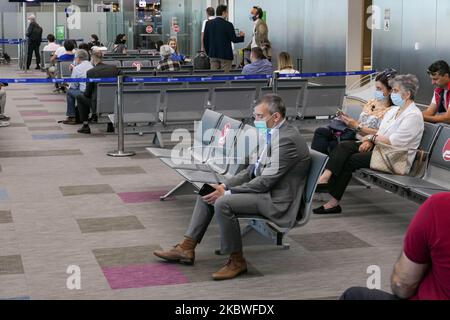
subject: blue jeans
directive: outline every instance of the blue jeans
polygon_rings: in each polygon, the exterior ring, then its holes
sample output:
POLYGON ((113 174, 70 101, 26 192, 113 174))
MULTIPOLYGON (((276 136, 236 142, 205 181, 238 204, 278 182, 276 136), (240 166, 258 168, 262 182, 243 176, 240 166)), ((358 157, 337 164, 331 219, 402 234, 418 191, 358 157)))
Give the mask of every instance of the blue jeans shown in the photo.
POLYGON ((80 90, 76 89, 69 89, 67 92, 67 111, 66 113, 67 117, 76 117, 75 102, 76 104, 76 97, 83 94, 80 90))

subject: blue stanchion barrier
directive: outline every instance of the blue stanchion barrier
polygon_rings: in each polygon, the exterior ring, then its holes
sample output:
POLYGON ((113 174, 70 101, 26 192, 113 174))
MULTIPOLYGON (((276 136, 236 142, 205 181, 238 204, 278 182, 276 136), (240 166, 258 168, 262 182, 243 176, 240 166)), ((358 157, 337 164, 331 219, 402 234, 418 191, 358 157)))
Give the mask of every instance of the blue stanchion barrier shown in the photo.
POLYGON ((18 45, 24 43, 25 41, 21 39, 0 39, 0 44, 1 44, 18 45))
MULTIPOLYGON (((28 40, 18 38, 16 39, 0 39, 0 44, 19 44, 24 43, 28 40)), ((82 42, 85 40, 83 39, 72 39, 78 42, 82 42)), ((42 43, 46 43, 49 41, 46 39, 42 39, 42 43)), ((63 43, 65 41, 64 39, 63 43)))
MULTIPOLYGON (((202 82, 225 81, 250 80, 261 80, 259 79, 267 80, 271 79, 274 75, 240 75, 236 76, 218 75, 207 77, 191 76, 169 77, 124 77, 124 83, 159 83, 182 82, 202 82)), ((75 78, 53 79, 26 78, 22 79, 12 79, 8 78, 2 79, 0 77, 0 83, 20 83, 24 84, 61 83, 111 83, 117 82, 117 78, 75 78)), ((308 73, 298 74, 280 75, 280 78, 306 78, 329 77, 354 76, 359 75, 366 75, 375 74, 375 69, 370 71, 359 71, 339 72, 317 73, 308 73)))

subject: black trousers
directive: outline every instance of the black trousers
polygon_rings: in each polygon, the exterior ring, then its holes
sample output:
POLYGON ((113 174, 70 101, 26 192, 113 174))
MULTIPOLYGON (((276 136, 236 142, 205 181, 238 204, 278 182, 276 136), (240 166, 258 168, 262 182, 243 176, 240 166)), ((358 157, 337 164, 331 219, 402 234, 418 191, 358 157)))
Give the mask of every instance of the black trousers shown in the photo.
POLYGON ((80 121, 84 122, 88 121, 90 112, 91 112, 92 106, 93 103, 91 99, 83 95, 81 95, 76 98, 78 103, 77 105, 80 117, 80 121))
POLYGON ((40 66, 41 59, 40 57, 40 53, 39 48, 40 50, 40 44, 36 44, 30 43, 28 44, 27 63, 27 69, 29 69, 31 65, 32 60, 33 52, 35 53, 36 61, 37 66, 40 66))
MULTIPOLYGON (((337 147, 338 143, 337 138, 331 129, 327 127, 320 127, 315 131, 313 140, 311 146, 312 149, 327 155, 333 150, 337 147)), ((344 133, 340 136, 341 141, 348 141, 352 140, 352 141, 356 140, 355 131, 348 131, 344 133)))
POLYGON ((342 198, 348 185, 351 181, 353 172, 359 169, 366 168, 370 168, 370 164, 372 155, 372 152, 363 153, 359 153, 360 142, 352 141, 346 141, 338 145, 333 151, 330 156, 329 162, 327 164, 326 169, 330 170, 333 174, 329 182, 329 192, 331 196, 340 201, 342 198))
POLYGON ((367 288, 361 287, 355 287, 347 290, 344 293, 340 298, 340 300, 354 300, 358 301, 369 300, 380 300, 378 301, 387 300, 400 300, 398 297, 389 293, 378 290, 372 290, 367 288))

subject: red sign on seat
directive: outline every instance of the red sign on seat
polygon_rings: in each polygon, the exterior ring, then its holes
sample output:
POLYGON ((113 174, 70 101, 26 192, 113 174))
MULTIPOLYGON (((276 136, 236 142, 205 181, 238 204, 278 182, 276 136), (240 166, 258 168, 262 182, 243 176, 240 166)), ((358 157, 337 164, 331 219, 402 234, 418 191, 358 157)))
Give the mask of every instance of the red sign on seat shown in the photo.
POLYGON ((444 161, 450 162, 450 139, 448 139, 448 140, 445 146, 444 145, 443 153, 443 157, 444 161))

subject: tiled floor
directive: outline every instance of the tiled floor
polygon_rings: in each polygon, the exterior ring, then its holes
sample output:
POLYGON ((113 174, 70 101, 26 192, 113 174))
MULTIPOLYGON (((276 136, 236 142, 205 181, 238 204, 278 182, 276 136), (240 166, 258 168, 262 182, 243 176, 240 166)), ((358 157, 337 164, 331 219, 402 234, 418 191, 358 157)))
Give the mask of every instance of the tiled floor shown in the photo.
MULTIPOLYGON (((388 290, 392 267, 400 252, 404 233, 417 208, 414 204, 380 190, 351 189, 343 200, 344 215, 313 218, 305 227, 292 230, 286 240, 290 245, 290 251, 263 243, 259 236, 252 234, 245 240, 245 252, 249 265, 249 273, 234 281, 215 283, 209 276, 226 262, 226 258, 213 253, 219 246, 219 230, 214 221, 197 250, 195 266, 172 265, 159 262, 152 253, 155 249, 172 247, 181 239, 190 220, 196 196, 179 197, 162 203, 158 198, 181 181, 180 177, 145 151, 150 144, 150 136, 126 136, 126 148, 137 151, 137 156, 123 159, 111 158, 105 154, 117 147, 117 137, 106 133, 106 125, 93 126, 93 136, 87 137, 76 133, 77 127, 58 124, 65 116, 64 96, 52 94, 52 85, 11 84, 7 89, 7 114, 15 125, 0 130, 0 299, 279 299, 334 299, 350 286, 366 285, 368 266, 377 265, 381 267, 383 289, 388 290), (81 269, 81 290, 69 290, 66 285, 71 265, 81 269)), ((27 75, 12 67, 1 65, 1 77, 42 77, 43 73, 33 72, 27 75)), ((311 139, 311 131, 304 131, 306 136, 311 139)))

